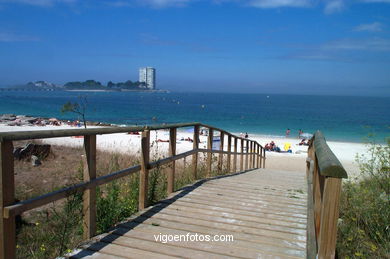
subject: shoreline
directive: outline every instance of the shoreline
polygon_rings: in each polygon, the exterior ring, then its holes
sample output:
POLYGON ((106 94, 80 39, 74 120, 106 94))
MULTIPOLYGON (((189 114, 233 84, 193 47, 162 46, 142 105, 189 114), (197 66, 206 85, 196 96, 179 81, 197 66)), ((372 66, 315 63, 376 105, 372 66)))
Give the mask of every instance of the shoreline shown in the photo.
MULTIPOLYGON (((291 144, 292 153, 266 152, 266 167, 276 169, 305 172, 306 159, 307 155, 307 146, 299 146, 298 143, 302 140, 297 138, 274 137, 253 134, 249 135, 249 139, 254 140, 264 147, 266 143, 273 141, 283 150, 285 143, 291 144)), ((110 152, 128 153, 139 156, 141 147, 141 136, 124 133, 116 133, 114 134, 97 135, 97 149, 110 152)), ((368 154, 367 144, 358 143, 327 141, 328 145, 347 171, 350 179, 354 179, 359 176, 360 172, 359 167, 355 160, 356 154, 368 154)), ((161 142, 169 139, 169 130, 159 130, 150 132, 151 147, 150 152, 151 156, 162 157, 168 157, 169 143, 161 142)), ((0 124, 0 132, 43 130, 66 129, 76 129, 68 125, 55 126, 49 125, 43 127, 37 126, 9 126, 0 124)), ((189 138, 193 138, 193 132, 178 129, 177 134, 177 154, 191 150, 193 143, 185 139, 189 138)), ((42 140, 44 143, 54 145, 76 147, 83 147, 83 138, 65 137, 59 138, 51 138, 42 140)), ((207 137, 201 135, 199 148, 207 148, 207 137)), ((224 149, 227 150, 227 137, 225 136, 224 149)), ((237 136, 241 135, 233 132, 231 133, 237 136)), ((94 128, 103 126, 88 126, 94 128)))

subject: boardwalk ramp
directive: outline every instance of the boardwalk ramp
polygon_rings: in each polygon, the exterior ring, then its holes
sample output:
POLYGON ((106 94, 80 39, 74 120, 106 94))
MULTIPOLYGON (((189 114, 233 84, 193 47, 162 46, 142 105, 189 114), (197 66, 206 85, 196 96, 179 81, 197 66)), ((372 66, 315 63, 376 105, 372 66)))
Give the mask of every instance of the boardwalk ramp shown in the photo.
POLYGON ((108 233, 96 237, 89 243, 73 253, 69 258, 221 258, 306 258, 307 208, 307 187, 306 174, 302 172, 281 171, 266 169, 259 169, 246 172, 200 181, 173 194, 167 199, 160 202, 154 206, 147 208, 125 222, 118 225, 108 233), (206 238, 209 235, 210 241, 200 241, 201 237, 206 238), (177 241, 173 240, 176 234, 177 241))

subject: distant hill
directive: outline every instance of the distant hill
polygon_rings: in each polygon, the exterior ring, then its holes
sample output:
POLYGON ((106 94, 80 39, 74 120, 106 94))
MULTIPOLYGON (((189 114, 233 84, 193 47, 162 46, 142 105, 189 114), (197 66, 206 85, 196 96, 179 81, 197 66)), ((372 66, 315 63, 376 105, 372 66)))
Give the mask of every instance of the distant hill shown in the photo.
POLYGON ((12 88, 16 89, 35 90, 58 90, 62 89, 62 87, 46 81, 38 81, 34 82, 30 82, 24 85, 17 85, 10 88, 12 88))
POLYGON ((107 85, 103 85, 101 82, 93 80, 88 80, 84 81, 76 81, 68 82, 62 86, 57 85, 46 81, 42 81, 30 82, 24 85, 18 85, 6 88, 2 88, 1 90, 16 90, 37 91, 41 91, 46 90, 44 91, 61 90, 102 90, 111 91, 132 90, 139 91, 137 90, 144 91, 151 91, 146 86, 144 82, 133 81, 129 80, 122 82, 115 83, 111 81, 108 82, 107 85))
POLYGON ((102 85, 100 82, 93 80, 87 80, 83 82, 75 81, 64 84, 64 88, 68 90, 106 90, 107 88, 107 87, 102 85))
POLYGON ((87 80, 83 82, 76 81, 74 82, 69 82, 64 85, 65 90, 109 90, 107 91, 114 90, 147 90, 145 83, 137 82, 139 81, 133 82, 130 80, 125 81, 127 82, 122 82, 114 83, 111 81, 108 82, 107 86, 103 85, 99 82, 94 80, 87 80))

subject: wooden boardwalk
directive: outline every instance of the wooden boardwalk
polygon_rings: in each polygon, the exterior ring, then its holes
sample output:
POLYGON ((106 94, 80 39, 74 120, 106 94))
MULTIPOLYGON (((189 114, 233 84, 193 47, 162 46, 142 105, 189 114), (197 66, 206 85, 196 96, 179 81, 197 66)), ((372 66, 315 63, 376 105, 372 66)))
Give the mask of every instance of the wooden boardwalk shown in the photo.
POLYGON ((247 172, 218 178, 211 180, 204 180, 173 194, 167 199, 141 212, 108 233, 94 238, 93 243, 84 246, 70 257, 73 258, 202 258, 306 258, 307 200, 307 182, 305 172, 278 171, 267 169, 258 169, 247 172), (202 235, 233 235, 234 241, 228 242, 198 242, 184 241, 162 243, 154 240, 157 235, 180 235, 184 237, 188 233, 202 235))

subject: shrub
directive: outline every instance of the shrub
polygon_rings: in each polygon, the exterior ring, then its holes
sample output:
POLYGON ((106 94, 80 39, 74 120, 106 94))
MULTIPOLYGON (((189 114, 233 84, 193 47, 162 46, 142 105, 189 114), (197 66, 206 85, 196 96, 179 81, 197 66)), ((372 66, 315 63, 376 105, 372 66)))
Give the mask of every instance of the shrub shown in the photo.
POLYGON ((340 205, 340 216, 342 220, 339 226, 338 245, 337 243, 338 254, 340 258, 390 258, 390 158, 390 140, 388 140, 386 145, 370 144, 368 155, 360 155, 356 157, 359 164, 362 176, 361 180, 357 182, 349 181, 344 184, 340 205))

